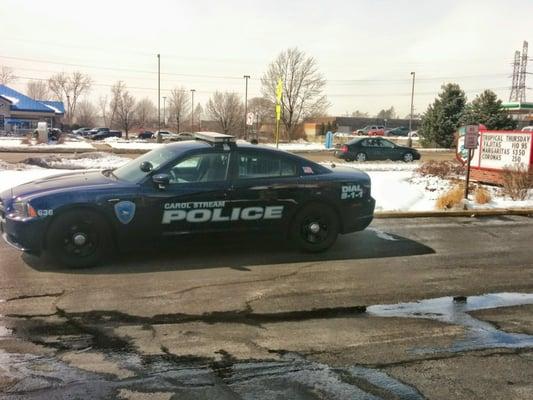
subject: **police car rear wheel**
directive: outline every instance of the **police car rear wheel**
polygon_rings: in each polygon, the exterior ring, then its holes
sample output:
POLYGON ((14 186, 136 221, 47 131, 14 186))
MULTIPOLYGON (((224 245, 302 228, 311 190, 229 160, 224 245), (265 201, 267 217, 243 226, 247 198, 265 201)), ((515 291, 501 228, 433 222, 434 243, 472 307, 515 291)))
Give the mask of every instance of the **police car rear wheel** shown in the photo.
POLYGON ((48 233, 47 248, 52 257, 64 265, 74 268, 90 267, 96 264, 106 255, 110 241, 109 232, 104 219, 96 213, 84 210, 70 211, 60 215, 53 221, 48 233))
POLYGON ((338 235, 339 227, 339 223, 337 215, 329 206, 320 204, 313 204, 305 207, 296 215, 291 225, 290 234, 292 241, 302 250, 309 252, 317 252, 324 251, 333 245, 338 235))

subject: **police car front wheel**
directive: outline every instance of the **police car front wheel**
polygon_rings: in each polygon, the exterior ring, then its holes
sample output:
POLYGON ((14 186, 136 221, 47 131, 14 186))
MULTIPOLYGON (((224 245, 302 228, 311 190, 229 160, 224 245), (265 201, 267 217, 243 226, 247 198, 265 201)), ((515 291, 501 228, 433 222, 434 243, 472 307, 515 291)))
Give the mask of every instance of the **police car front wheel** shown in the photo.
POLYGON ((104 219, 99 214, 86 210, 72 210, 59 215, 52 223, 48 232, 47 239, 47 251, 55 260, 68 267, 77 268, 89 267, 95 265, 104 258, 109 248, 110 239, 109 230, 104 219))
POLYGON ((290 234, 292 241, 302 250, 310 252, 317 252, 324 251, 333 245, 338 235, 339 229, 339 220, 334 210, 330 207, 324 204, 311 204, 303 208, 295 217, 291 225, 290 234))

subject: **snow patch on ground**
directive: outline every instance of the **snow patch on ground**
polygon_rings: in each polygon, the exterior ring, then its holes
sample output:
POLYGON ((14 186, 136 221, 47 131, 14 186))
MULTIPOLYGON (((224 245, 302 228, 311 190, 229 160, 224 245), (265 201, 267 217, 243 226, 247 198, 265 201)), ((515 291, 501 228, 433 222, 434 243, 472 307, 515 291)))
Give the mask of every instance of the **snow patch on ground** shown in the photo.
POLYGON ((103 142, 115 150, 144 150, 149 151, 157 148, 164 145, 164 143, 146 142, 141 139, 135 140, 127 140, 114 137, 110 137, 112 138, 107 138, 102 141, 103 142))
POLYGON ((2 192, 16 186, 33 181, 39 179, 55 175, 62 174, 69 172, 65 170, 51 169, 47 169, 35 167, 29 167, 28 169, 22 170, 0 170, 0 192, 2 192))
MULTIPOLYGON (((327 149, 323 143, 318 143, 308 142, 301 140, 303 141, 297 141, 289 143, 279 143, 279 149, 286 151, 318 151, 333 150, 331 149, 327 149)), ((264 143, 265 146, 277 148, 275 143, 264 143)))
POLYGON ((69 157, 63 157, 55 155, 40 157, 32 157, 23 161, 24 164, 37 166, 45 168, 54 169, 113 169, 121 166, 131 160, 129 158, 103 152, 92 152, 90 153, 85 153, 69 157))
POLYGON ((0 151, 6 151, 21 150, 30 152, 33 150, 50 149, 59 150, 63 149, 76 150, 91 150, 95 148, 89 143, 82 141, 67 141, 62 144, 58 144, 54 142, 39 144, 26 144, 22 143, 23 139, 21 138, 4 138, 6 137, 0 139, 0 151))
MULTIPOLYGON (((418 175, 412 169, 401 169, 408 166, 416 166, 416 164, 394 163, 377 163, 380 169, 373 169, 371 162, 365 166, 351 163, 350 166, 366 171, 372 179, 372 195, 376 200, 376 211, 434 211, 437 198, 452 187, 454 183, 435 177, 422 177, 418 175)), ((24 164, 12 164, 0 161, 0 191, 38 179, 71 171, 78 168, 97 169, 103 169, 114 168, 128 161, 130 159, 104 153, 88 153, 90 154, 62 159, 51 157, 38 158, 51 168, 42 168, 24 164)), ((501 195, 501 189, 497 187, 484 186, 491 192, 492 200, 489 204, 479 205, 470 200, 469 207, 476 209, 507 208, 516 208, 533 207, 533 189, 529 191, 529 199, 522 201, 515 201, 501 195)), ((381 236, 385 240, 395 240, 393 236, 387 237, 381 236)))
POLYGON ((349 163, 345 162, 341 162, 333 161, 331 162, 322 162, 319 163, 329 168, 333 165, 341 167, 346 167, 364 171, 413 171, 417 169, 420 165, 419 163, 406 163, 402 161, 396 162, 351 162, 349 163))

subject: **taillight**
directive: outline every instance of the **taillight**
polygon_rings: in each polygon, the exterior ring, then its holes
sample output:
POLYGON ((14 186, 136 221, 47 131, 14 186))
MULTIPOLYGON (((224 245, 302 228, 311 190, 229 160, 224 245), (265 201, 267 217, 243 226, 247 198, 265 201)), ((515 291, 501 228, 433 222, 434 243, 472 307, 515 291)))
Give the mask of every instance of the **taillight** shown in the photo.
POLYGON ((342 153, 347 153, 348 151, 348 146, 344 145, 343 145, 341 149, 342 153))

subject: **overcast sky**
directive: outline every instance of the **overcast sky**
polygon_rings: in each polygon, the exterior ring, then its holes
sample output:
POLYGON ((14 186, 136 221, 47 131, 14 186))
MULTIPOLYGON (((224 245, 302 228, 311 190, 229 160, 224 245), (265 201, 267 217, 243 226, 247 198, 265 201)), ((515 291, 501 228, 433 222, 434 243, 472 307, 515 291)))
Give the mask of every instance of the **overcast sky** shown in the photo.
POLYGON ((514 51, 521 49, 523 40, 533 40, 533 0, 439 0, 358 0, 217 1, 213 0, 147 1, 1 0, 0 5, 2 20, 0 64, 12 67, 20 78, 15 87, 23 90, 29 78, 46 78, 55 72, 79 70, 92 76, 94 85, 89 97, 93 100, 108 92, 114 82, 123 79, 136 97, 148 97, 157 102, 157 53, 161 53, 162 97, 175 85, 196 89, 196 99, 203 104, 214 90, 239 92, 244 96, 244 74, 251 75, 249 98, 260 94, 260 78, 270 61, 283 49, 296 46, 315 58, 321 71, 328 82, 326 93, 331 104, 329 113, 336 116, 359 109, 374 114, 381 109, 394 106, 401 116, 408 114, 410 99, 410 71, 416 71, 415 112, 423 112, 445 82, 459 82, 471 99, 484 88, 492 88, 504 101, 508 99, 514 51))

